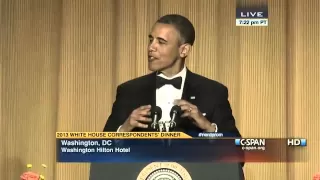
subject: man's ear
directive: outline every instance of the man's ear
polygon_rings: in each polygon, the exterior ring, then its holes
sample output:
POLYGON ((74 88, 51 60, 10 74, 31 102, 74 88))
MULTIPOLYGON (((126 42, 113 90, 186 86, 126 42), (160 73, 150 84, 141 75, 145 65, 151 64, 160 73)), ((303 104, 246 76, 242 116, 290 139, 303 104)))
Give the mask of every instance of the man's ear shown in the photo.
POLYGON ((184 44, 180 46, 180 57, 182 58, 186 58, 189 54, 191 51, 192 46, 189 44, 184 44))

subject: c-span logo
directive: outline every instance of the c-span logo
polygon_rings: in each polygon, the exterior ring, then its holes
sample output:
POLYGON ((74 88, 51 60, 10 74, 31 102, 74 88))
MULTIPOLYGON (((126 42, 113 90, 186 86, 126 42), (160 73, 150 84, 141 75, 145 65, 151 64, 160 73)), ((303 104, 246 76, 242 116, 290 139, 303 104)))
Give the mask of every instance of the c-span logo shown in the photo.
POLYGON ((138 174, 137 180, 193 180, 188 172, 184 167, 177 163, 171 162, 154 162, 149 164, 144 168, 143 168, 139 175, 138 174))

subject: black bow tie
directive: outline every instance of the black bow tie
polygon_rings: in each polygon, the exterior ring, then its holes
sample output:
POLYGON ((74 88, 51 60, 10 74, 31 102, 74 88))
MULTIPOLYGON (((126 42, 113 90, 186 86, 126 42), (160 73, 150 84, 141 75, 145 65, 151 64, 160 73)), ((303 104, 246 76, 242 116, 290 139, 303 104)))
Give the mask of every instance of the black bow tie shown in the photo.
POLYGON ((182 79, 182 77, 179 77, 172 79, 169 80, 161 77, 159 76, 157 76, 156 81, 156 85, 157 89, 162 87, 164 85, 168 84, 173 86, 177 89, 181 89, 182 79))

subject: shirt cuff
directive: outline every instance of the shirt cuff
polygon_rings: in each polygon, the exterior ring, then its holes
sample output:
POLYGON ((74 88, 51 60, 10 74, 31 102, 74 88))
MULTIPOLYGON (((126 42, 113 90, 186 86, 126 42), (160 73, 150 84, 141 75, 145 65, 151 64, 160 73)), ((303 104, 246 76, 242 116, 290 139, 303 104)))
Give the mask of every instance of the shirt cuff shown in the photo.
POLYGON ((218 132, 218 128, 216 124, 215 123, 211 123, 211 126, 214 127, 215 127, 215 131, 211 132, 213 133, 217 133, 218 132))
POLYGON ((123 125, 119 126, 119 129, 118 127, 117 132, 119 132, 119 131, 122 126, 123 125))
POLYGON ((215 127, 215 133, 219 132, 218 131, 218 126, 214 123, 213 123, 210 125, 215 127))

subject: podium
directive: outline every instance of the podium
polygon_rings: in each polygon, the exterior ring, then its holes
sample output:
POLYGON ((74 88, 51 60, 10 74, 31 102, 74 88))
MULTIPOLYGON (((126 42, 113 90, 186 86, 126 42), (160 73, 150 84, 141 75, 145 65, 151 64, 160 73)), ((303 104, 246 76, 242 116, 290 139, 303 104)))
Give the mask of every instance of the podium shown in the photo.
POLYGON ((127 180, 153 180, 162 179, 169 180, 173 179, 178 180, 217 180, 244 180, 243 170, 241 165, 237 163, 183 163, 157 162, 151 163, 153 164, 147 163, 95 163, 91 164, 89 180, 102 180, 106 179, 127 180))

